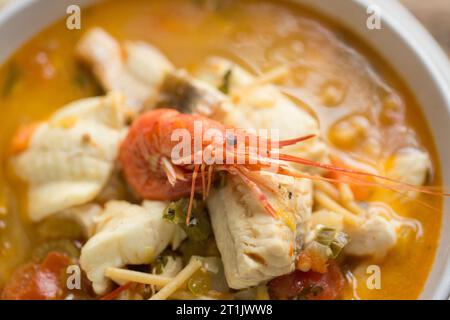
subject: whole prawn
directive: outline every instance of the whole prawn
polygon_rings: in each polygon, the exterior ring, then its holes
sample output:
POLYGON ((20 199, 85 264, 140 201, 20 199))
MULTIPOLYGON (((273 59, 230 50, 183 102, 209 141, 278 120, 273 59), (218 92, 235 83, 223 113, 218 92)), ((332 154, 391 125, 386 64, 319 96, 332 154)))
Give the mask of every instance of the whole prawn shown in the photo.
POLYGON ((195 192, 202 191, 204 199, 208 194, 216 172, 223 171, 238 177, 246 184, 267 212, 277 218, 277 213, 262 190, 266 186, 250 172, 259 171, 268 171, 273 172, 273 163, 277 169, 276 173, 297 178, 305 178, 316 180, 335 181, 334 179, 302 173, 289 167, 287 163, 294 163, 321 168, 333 172, 338 172, 348 177, 348 183, 371 187, 383 187, 396 191, 416 191, 436 195, 449 195, 431 189, 407 184, 379 175, 342 168, 328 164, 320 163, 294 156, 280 153, 281 148, 313 138, 313 135, 286 140, 275 141, 254 135, 239 129, 227 127, 218 122, 202 116, 189 114, 181 114, 173 109, 157 109, 141 115, 132 125, 121 147, 119 159, 123 168, 125 179, 137 195, 145 199, 158 200, 174 200, 189 196, 190 199, 186 222, 189 223, 195 192), (244 156, 244 162, 220 163, 211 163, 202 159, 200 163, 193 161, 197 154, 191 153, 188 157, 190 161, 173 161, 172 152, 179 142, 173 139, 172 133, 176 130, 186 130, 192 147, 196 144, 196 134, 195 127, 196 123, 201 125, 203 132, 212 129, 224 138, 217 143, 217 136, 201 137, 200 152, 221 153, 221 159, 235 159, 239 156, 244 156), (248 145, 252 138, 265 142, 266 150, 261 150, 248 145), (244 148, 239 148, 233 143, 238 140, 245 142, 244 148), (367 181, 366 177, 376 178, 385 182, 367 181))

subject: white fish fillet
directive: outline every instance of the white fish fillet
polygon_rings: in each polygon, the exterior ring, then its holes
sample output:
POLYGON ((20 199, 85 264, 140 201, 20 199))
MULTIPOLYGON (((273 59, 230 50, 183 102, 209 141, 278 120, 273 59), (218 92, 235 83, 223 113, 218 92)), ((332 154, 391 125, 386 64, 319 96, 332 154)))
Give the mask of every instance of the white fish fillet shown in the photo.
POLYGON ((120 95, 112 94, 105 97, 84 99, 67 105, 53 115, 50 120, 42 124, 35 130, 27 149, 13 158, 12 163, 16 174, 28 184, 28 214, 31 220, 36 222, 52 214, 93 200, 101 190, 110 176, 123 133, 122 99, 120 95))
POLYGON ((393 159, 392 167, 388 171, 387 173, 390 178, 395 179, 404 183, 413 185, 420 186, 424 184, 426 180, 427 174, 431 166, 431 161, 427 152, 418 149, 412 148, 401 150, 397 153, 393 159))
POLYGON ((381 259, 385 257, 388 252, 397 242, 397 235, 395 227, 392 223, 383 217, 378 215, 374 215, 366 218, 361 225, 352 227, 351 225, 343 229, 348 234, 350 241, 344 249, 344 251, 347 255, 358 256, 371 256, 377 259, 381 259))
POLYGON ((173 66, 159 50, 148 44, 143 42, 126 42, 122 45, 115 39, 107 33, 102 28, 95 28, 88 31, 80 41, 77 46, 76 52, 79 58, 89 66, 90 66, 101 84, 106 91, 118 91, 123 93, 126 99, 127 104, 135 111, 141 110, 147 100, 155 98, 159 86, 167 73, 173 69, 173 66))
POLYGON ((105 206, 104 212, 97 218, 96 233, 82 248, 80 262, 82 268, 93 283, 93 287, 96 293, 101 294, 108 290, 110 282, 105 276, 105 270, 109 267, 122 267, 128 264, 149 264, 169 245, 177 238, 181 229, 177 225, 163 220, 163 211, 167 205, 167 202, 151 201, 145 201, 142 206, 134 205, 124 201, 110 201, 105 206))
POLYGON ((396 244, 397 240, 396 225, 381 215, 374 213, 369 210, 365 215, 355 216, 354 223, 346 223, 343 214, 328 210, 323 209, 312 213, 312 223, 313 227, 320 225, 333 228, 339 231, 343 231, 348 235, 350 242, 345 246, 344 251, 347 255, 364 257, 369 256, 379 259, 384 258, 389 251, 396 244))
MULTIPOLYGON (((345 231, 347 232, 351 240, 344 250, 346 254, 357 256, 372 256, 379 259, 383 258, 391 248, 395 246, 397 240, 396 225, 395 221, 390 221, 379 215, 368 214, 362 224, 357 228, 347 227, 345 231)), ((431 164, 429 156, 426 152, 413 148, 408 148, 397 153, 393 159, 392 165, 387 172, 388 177, 395 179, 404 183, 420 186, 424 184, 431 164)), ((416 197, 417 193, 413 191, 408 193, 408 197, 416 197)))
POLYGON ((274 187, 278 189, 282 196, 278 198, 271 193, 267 193, 271 204, 287 217, 276 219, 268 214, 246 186, 241 183, 237 178, 229 178, 227 184, 219 190, 215 190, 208 198, 207 202, 216 241, 223 261, 227 281, 230 288, 241 289, 257 285, 262 282, 290 272, 294 270, 295 257, 294 250, 300 246, 309 227, 312 202, 311 187, 311 181, 275 175, 265 176, 274 187))
MULTIPOLYGON (((312 186, 310 181, 303 179, 295 179, 278 175, 264 176, 275 184, 281 184, 291 199, 285 197, 276 199, 273 192, 265 192, 275 206, 281 205, 286 213, 294 219, 294 229, 290 228, 283 219, 275 219, 267 214, 248 189, 240 181, 233 179, 222 189, 213 193, 207 202, 218 247, 222 257, 227 281, 230 287, 237 289, 247 288, 294 270, 295 256, 292 250, 299 249, 309 230, 312 201, 312 186)), ((220 87, 225 74, 230 70, 229 89, 231 101, 236 107, 222 121, 233 126, 249 129, 280 129, 280 138, 291 138, 318 133, 318 125, 315 119, 278 91, 274 86, 267 84, 252 86, 255 78, 241 68, 224 59, 211 57, 195 75, 215 87, 220 87), (239 96, 233 95, 235 91, 248 86, 239 96)), ((316 139, 287 149, 289 153, 315 160, 322 160, 326 155, 326 145, 316 139)))

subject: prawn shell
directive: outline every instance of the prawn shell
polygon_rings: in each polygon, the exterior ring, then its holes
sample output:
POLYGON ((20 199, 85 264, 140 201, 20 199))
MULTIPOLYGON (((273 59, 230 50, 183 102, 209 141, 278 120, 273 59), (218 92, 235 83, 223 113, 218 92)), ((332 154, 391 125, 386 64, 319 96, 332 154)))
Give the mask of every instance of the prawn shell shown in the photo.
MULTIPOLYGON (((194 146, 194 124, 196 120, 202 122, 203 132, 211 128, 224 130, 223 125, 207 118, 196 115, 181 114, 175 110, 171 109, 157 109, 145 113, 138 118, 132 125, 121 147, 119 158, 124 174, 125 179, 135 193, 139 196, 145 199, 156 200, 175 200, 190 195, 192 183, 192 171, 184 167, 179 167, 186 171, 185 180, 177 180, 173 186, 169 182, 165 174, 160 166, 160 160, 164 157, 170 160, 172 150, 180 141, 172 141, 171 137, 174 130, 181 129, 186 129, 190 134, 192 151, 194 146)), ((196 190, 200 190, 201 186, 201 179, 196 178, 196 190)), ((202 148, 209 143, 207 141, 203 141, 202 148)))

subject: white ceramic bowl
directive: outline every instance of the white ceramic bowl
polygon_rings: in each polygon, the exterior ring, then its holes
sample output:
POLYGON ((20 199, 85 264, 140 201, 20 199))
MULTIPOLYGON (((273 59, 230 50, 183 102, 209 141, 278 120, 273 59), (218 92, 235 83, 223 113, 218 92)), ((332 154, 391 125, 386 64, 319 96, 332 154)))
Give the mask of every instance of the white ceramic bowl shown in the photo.
MULTIPOLYGON (((297 0, 297 2, 307 6, 341 24, 363 39, 389 63, 404 80, 422 107, 438 147, 445 185, 450 186, 450 168, 446 166, 450 161, 450 151, 448 140, 450 136, 450 68, 448 58, 433 39, 409 12, 395 0, 377 0, 376 3, 381 11, 382 26, 381 30, 369 30, 366 25, 368 5, 375 3, 370 0, 297 0)), ((16 0, 0 13, 0 64, 21 45, 38 32, 65 14, 68 6, 74 4, 86 6, 97 0, 16 0)), ((450 200, 447 199, 444 208, 442 230, 435 230, 441 232, 440 243, 433 267, 421 297, 423 299, 448 299, 450 294, 450 200)))

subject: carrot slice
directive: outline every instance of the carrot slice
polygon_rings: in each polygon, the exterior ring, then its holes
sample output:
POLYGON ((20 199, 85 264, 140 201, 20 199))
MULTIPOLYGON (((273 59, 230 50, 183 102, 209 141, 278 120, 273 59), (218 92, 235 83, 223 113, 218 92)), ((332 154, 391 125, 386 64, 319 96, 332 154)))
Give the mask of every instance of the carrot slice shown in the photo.
POLYGON ((35 122, 33 123, 21 126, 16 132, 11 142, 10 152, 14 155, 18 154, 26 150, 28 147, 32 137, 37 128, 41 125, 41 122, 35 122))
POLYGON ((345 283, 345 281, 339 267, 335 261, 329 261, 328 270, 326 273, 320 273, 311 271, 305 272, 297 270, 289 274, 278 277, 272 280, 268 284, 269 294, 272 299, 292 299, 294 298, 312 300, 331 300, 338 299, 342 293, 345 283))

